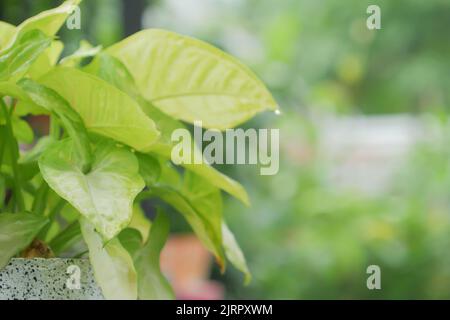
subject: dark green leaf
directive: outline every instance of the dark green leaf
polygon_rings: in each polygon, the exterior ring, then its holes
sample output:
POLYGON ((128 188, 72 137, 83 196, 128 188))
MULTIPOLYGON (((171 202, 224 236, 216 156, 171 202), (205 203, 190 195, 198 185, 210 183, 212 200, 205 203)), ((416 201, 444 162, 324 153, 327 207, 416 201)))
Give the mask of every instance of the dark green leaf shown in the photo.
POLYGON ((132 257, 134 257, 136 253, 141 247, 143 243, 142 235, 141 234, 137 229, 131 228, 126 228, 120 232, 118 236, 119 239, 123 247, 129 252, 132 257))

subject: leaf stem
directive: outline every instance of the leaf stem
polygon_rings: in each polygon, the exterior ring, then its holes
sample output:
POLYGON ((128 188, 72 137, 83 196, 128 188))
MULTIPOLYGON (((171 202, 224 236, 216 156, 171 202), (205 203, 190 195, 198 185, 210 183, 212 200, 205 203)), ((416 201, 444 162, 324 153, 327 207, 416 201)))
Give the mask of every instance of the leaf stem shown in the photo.
POLYGON ((5 117, 7 134, 7 140, 9 140, 9 144, 10 150, 12 157, 12 168, 14 177, 14 196, 19 211, 22 212, 25 210, 25 207, 21 188, 20 177, 20 173, 17 161, 19 157, 19 150, 17 141, 14 136, 11 121, 11 115, 8 111, 7 107, 4 101, 3 102, 3 97, 0 96, 0 106, 3 111, 5 117))

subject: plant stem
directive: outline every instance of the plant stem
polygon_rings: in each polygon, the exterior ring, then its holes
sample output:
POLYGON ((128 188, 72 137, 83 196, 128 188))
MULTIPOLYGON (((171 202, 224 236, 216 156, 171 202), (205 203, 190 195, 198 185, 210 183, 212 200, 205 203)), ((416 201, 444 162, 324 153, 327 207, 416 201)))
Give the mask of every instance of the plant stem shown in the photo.
POLYGON ((20 174, 18 165, 17 161, 19 157, 19 150, 17 141, 14 136, 11 121, 11 116, 4 101, 3 102, 3 97, 0 96, 0 106, 2 109, 5 117, 7 134, 7 139, 9 142, 10 151, 12 156, 12 167, 14 178, 14 197, 19 211, 22 212, 25 210, 24 200, 23 199, 20 180, 20 174))
POLYGON ((52 115, 50 117, 50 128, 49 132, 51 137, 52 137, 56 140, 59 140, 61 131, 61 127, 56 116, 52 115))

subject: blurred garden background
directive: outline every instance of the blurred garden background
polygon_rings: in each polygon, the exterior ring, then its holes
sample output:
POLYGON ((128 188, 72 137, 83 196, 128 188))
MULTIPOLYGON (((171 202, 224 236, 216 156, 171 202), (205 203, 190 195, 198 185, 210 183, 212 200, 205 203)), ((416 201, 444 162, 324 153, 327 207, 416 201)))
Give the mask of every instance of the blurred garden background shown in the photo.
MULTIPOLYGON (((253 275, 252 284, 244 287, 240 273, 230 268, 224 276, 213 266, 210 272, 220 293, 214 297, 258 299, 328 299, 361 298, 378 299, 450 298, 450 129, 448 118, 450 107, 450 2, 446 0, 401 0, 393 1, 341 0, 158 0, 84 0, 81 7, 81 30, 63 30, 60 35, 68 44, 64 54, 75 51, 81 38, 86 36, 93 45, 108 45, 143 28, 155 27, 169 29, 207 41, 236 56, 255 71, 270 88, 282 109, 282 115, 266 114, 259 116, 244 126, 260 128, 279 128, 281 141, 280 170, 276 176, 260 176, 258 167, 251 166, 224 166, 220 168, 244 184, 251 196, 252 208, 247 208, 227 197, 225 216, 242 247, 253 275), (366 268, 372 264, 381 266, 382 290, 368 290, 366 268), (381 7, 381 30, 367 30, 367 8, 372 3, 381 7)), ((15 24, 30 16, 61 3, 53 0, 0 0, 0 19, 15 24)), ((189 231, 178 215, 172 214, 173 230, 181 235, 189 231)))

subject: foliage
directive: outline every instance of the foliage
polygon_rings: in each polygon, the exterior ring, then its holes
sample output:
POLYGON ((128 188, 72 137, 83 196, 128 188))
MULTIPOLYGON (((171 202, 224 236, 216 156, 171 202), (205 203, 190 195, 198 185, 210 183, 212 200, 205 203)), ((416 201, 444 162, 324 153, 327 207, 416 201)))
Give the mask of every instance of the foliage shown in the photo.
POLYGON ((162 199, 182 214, 203 243, 215 256, 223 271, 226 257, 250 278, 243 254, 223 219, 221 188, 248 205, 248 195, 240 184, 206 164, 186 165, 184 170, 170 164, 171 130, 185 126, 180 121, 202 120, 205 126, 223 130, 241 124, 260 111, 277 109, 277 105, 265 87, 249 69, 227 54, 203 42, 163 30, 145 30, 103 50, 85 43, 72 55, 57 63, 63 44, 53 38, 79 1, 69 0, 57 8, 43 12, 15 27, 4 23, 0 24, 0 93, 1 97, 0 140, 0 268, 36 238, 46 243, 58 256, 77 255, 87 248, 96 279, 107 299, 156 299, 173 297, 173 292, 159 269, 159 255, 169 232, 168 219, 161 212, 152 225, 139 211, 139 201, 154 197, 162 199), (33 141, 32 133, 23 117, 29 115, 48 115, 51 120, 50 135, 40 139, 29 152, 20 152, 19 143, 33 141), (88 65, 82 63, 85 57, 94 58, 88 65))

